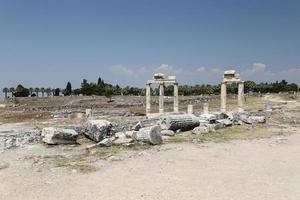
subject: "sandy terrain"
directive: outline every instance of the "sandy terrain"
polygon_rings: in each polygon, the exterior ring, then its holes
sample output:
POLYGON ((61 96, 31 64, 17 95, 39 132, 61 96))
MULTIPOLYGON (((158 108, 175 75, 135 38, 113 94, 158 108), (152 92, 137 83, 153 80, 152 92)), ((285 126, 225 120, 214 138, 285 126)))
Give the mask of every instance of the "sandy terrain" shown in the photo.
POLYGON ((170 144, 137 153, 128 153, 109 161, 103 161, 102 168, 97 172, 85 174, 74 172, 67 172, 53 169, 40 171, 29 162, 19 158, 21 152, 10 152, 1 155, 1 163, 13 153, 15 158, 8 168, 0 170, 0 199, 107 199, 205 199, 209 200, 216 199, 279 199, 293 199, 298 200, 300 196, 300 135, 296 134, 288 137, 275 137, 271 139, 267 139, 248 141, 236 141, 228 143, 180 144, 170 144))
MULTIPOLYGON (((274 109, 266 124, 253 126, 249 125, 237 126, 206 135, 194 136, 188 132, 177 135, 160 146, 144 146, 98 148, 87 152, 85 147, 94 143, 84 138, 79 139, 80 145, 50 146, 40 143, 35 143, 7 150, 0 152, 0 200, 69 199, 149 199, 193 199, 222 200, 231 199, 236 200, 245 199, 296 200, 300 199, 300 107, 299 98, 293 100, 271 95, 260 99, 254 98, 246 104, 253 110, 262 108, 266 98, 272 101, 274 109)), ((70 124, 70 119, 56 121, 49 118, 45 121, 32 121, 30 117, 26 118, 23 123, 13 123, 17 118, 23 104, 18 107, 11 109, 13 114, 9 116, 2 113, 3 123, 0 127, 0 135, 15 134, 25 130, 65 122, 64 126, 70 124), (13 119, 11 123, 7 123, 8 119, 13 119)), ((46 110, 56 110, 51 103, 46 110)), ((142 116, 132 116, 129 120, 136 120, 142 116)), ((34 115, 41 113, 46 108, 40 108, 34 115)), ((110 119, 116 118, 112 111, 109 113, 110 119)), ((119 111, 117 103, 113 108, 119 111)), ((123 116, 115 116, 123 120, 123 116)), ((77 103, 73 99, 71 104, 77 103)), ((27 106, 31 102, 26 101, 27 106)), ((81 106, 77 104, 75 109, 81 106)), ((5 109, 10 110, 9 106, 5 109)))

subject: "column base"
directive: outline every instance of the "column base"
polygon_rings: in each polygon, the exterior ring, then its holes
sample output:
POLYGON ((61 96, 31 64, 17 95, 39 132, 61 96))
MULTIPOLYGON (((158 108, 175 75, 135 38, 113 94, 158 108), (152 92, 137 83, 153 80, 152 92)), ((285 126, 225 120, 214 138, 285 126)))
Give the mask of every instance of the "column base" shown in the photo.
POLYGON ((223 113, 227 112, 226 111, 226 108, 221 108, 220 112, 221 111, 223 113))

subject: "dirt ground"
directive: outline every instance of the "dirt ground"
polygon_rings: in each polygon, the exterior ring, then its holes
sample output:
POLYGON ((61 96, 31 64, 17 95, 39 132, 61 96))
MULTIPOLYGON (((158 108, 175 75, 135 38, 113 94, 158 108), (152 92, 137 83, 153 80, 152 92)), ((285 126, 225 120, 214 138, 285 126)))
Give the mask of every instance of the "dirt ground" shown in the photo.
MULTIPOLYGON (((298 96, 292 99, 286 96, 272 95, 262 97, 250 97, 247 102, 247 109, 256 110, 262 110, 266 100, 272 101, 274 110, 264 125, 249 126, 244 125, 221 130, 214 133, 197 136, 187 132, 166 140, 163 145, 158 146, 140 145, 125 147, 100 148, 87 151, 85 147, 92 143, 83 138, 79 139, 81 145, 50 146, 38 143, 0 152, 0 199, 76 199, 173 199, 205 199, 212 200, 237 199, 283 199, 300 199, 300 102, 298 96)), ((1 114, 3 123, 2 134, 8 133, 3 129, 13 129, 15 124, 6 122, 5 114, 1 114)), ((35 120, 35 126, 42 126, 45 122, 55 124, 50 117, 45 120, 35 120)), ((27 127, 32 126, 31 118, 29 117, 16 127, 27 127)), ((137 113, 140 105, 134 104, 130 112, 137 113)), ((210 100, 211 107, 217 109, 218 101, 210 100)), ((15 113, 23 106, 21 101, 17 107, 12 107, 15 113)), ((84 109, 77 106, 78 100, 72 100, 71 104, 76 105, 74 109, 84 109)), ((107 106, 114 110, 119 110, 117 104, 107 106)), ((197 98, 180 101, 183 102, 196 102, 197 98)), ((234 105, 235 99, 229 100, 229 106, 234 105)), ((111 119, 115 118, 113 111, 108 114, 111 119)), ((135 120, 143 116, 131 116, 135 120)), ((18 115, 10 115, 13 120, 18 115)), ((122 108, 126 111, 126 102, 122 108)), ((51 108, 45 108, 47 113, 51 108)), ((195 108, 199 110, 201 106, 195 108)))

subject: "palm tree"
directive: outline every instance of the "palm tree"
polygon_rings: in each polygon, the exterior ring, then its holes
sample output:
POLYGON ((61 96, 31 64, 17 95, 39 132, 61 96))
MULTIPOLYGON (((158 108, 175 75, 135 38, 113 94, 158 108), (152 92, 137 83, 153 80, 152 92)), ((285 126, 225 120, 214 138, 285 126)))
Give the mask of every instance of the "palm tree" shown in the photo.
POLYGON ((55 89, 53 87, 52 91, 51 91, 53 96, 55 96, 55 89))
POLYGON ((29 88, 30 96, 31 96, 34 91, 34 89, 33 88, 29 88))
POLYGON ((15 88, 13 87, 12 86, 9 90, 10 93, 11 91, 12 97, 14 96, 15 88))
POLYGON ((45 89, 43 86, 40 90, 42 93, 42 97, 44 97, 45 89))
POLYGON ((34 92, 35 90, 36 94, 37 98, 40 91, 40 89, 39 88, 35 88, 34 92))
POLYGON ((7 88, 3 88, 3 93, 5 93, 5 99, 7 99, 7 94, 9 91, 9 89, 7 88))
POLYGON ((52 89, 50 88, 46 88, 46 90, 45 90, 47 94, 48 98, 49 97, 52 91, 52 89))

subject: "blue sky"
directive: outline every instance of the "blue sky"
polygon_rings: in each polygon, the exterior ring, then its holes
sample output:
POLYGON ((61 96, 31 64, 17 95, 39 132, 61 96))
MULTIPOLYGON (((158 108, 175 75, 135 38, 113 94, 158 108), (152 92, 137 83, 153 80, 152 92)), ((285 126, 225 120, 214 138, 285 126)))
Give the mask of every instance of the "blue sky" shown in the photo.
POLYGON ((151 78, 154 72, 161 72, 171 75, 177 75, 179 83, 187 84, 217 83, 221 79, 223 69, 236 69, 244 80, 265 81, 272 81, 284 79, 300 84, 300 1, 294 0, 155 0, 45 0, 0 0, 0 87, 6 86, 10 87, 20 83, 28 87, 65 87, 67 81, 71 81, 74 87, 78 87, 83 77, 94 82, 100 76, 106 81, 114 84, 140 86, 144 86, 147 79, 151 78))

